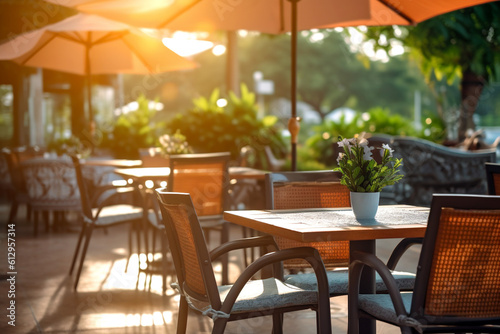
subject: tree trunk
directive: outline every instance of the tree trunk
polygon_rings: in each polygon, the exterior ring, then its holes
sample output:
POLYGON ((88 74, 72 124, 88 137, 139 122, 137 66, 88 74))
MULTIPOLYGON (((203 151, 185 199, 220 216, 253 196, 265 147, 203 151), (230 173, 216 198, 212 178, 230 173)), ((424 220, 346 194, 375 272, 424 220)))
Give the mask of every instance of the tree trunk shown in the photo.
POLYGON ((485 81, 484 78, 476 74, 469 69, 463 73, 461 84, 461 97, 460 118, 458 132, 459 141, 461 141, 465 138, 467 130, 471 129, 475 131, 475 126, 473 116, 479 101, 480 96, 484 86, 485 81))

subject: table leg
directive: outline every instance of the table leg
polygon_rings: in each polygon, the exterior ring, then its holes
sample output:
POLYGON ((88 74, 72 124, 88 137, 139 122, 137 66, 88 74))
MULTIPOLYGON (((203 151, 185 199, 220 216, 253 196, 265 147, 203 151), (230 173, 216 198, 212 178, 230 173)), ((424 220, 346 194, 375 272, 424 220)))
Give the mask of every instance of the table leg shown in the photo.
MULTIPOLYGON (((361 276, 360 293, 371 294, 376 293, 375 282, 375 271, 367 266, 366 265, 363 269, 361 276)), ((355 240, 350 242, 350 250, 351 256, 353 252, 358 251, 374 254, 376 253, 376 240, 355 240)), ((363 318, 359 320, 359 333, 374 334, 376 333, 376 325, 375 320, 363 318)))

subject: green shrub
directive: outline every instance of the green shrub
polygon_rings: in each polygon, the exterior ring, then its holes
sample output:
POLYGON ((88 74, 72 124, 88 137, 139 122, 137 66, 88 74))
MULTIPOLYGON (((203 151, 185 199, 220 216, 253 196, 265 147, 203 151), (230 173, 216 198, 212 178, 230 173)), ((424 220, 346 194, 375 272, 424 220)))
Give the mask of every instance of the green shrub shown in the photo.
POLYGON ((236 160, 242 147, 249 145, 255 149, 257 156, 256 162, 258 167, 265 168, 264 146, 269 145, 276 151, 284 153, 286 146, 276 126, 278 119, 274 116, 267 116, 261 119, 257 118, 257 106, 255 102, 255 94, 250 92, 245 85, 241 85, 241 99, 230 91, 228 105, 224 107, 217 106, 217 102, 220 98, 220 93, 218 89, 214 90, 209 97, 200 97, 193 100, 194 107, 185 114, 179 114, 165 125, 169 131, 173 133, 178 130, 185 136, 189 144, 197 152, 217 152, 226 151, 231 152, 232 158, 236 160))
POLYGON ((137 110, 122 114, 118 117, 111 132, 105 133, 101 147, 110 148, 117 158, 122 158, 137 159, 139 156, 138 150, 141 148, 156 146, 161 132, 161 125, 152 121, 152 119, 157 111, 149 108, 149 101, 143 94, 137 99, 138 105, 137 110))
POLYGON ((400 115, 391 114, 389 110, 378 107, 370 110, 364 113, 356 113, 351 122, 347 122, 344 115, 341 117, 339 122, 330 121, 326 121, 319 125, 315 129, 316 133, 306 141, 306 145, 316 152, 314 155, 318 157, 318 161, 326 166, 331 167, 336 166, 336 161, 337 157, 336 150, 337 146, 336 142, 338 137, 351 138, 355 135, 363 132, 370 133, 377 133, 391 135, 398 135, 417 136, 417 132, 414 130, 412 121, 400 115))

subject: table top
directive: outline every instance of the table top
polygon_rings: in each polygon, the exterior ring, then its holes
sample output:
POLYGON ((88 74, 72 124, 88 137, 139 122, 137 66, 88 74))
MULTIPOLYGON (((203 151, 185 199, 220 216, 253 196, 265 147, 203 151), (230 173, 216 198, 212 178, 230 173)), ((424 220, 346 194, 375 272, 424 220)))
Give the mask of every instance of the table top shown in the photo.
MULTIPOLYGON (((116 173, 126 178, 131 178, 142 179, 146 178, 154 181, 163 180, 167 180, 170 173, 170 167, 139 167, 137 168, 120 168, 115 170, 115 174, 116 173)), ((246 178, 259 179, 263 180, 267 171, 265 171, 247 167, 229 167, 229 174, 231 178, 239 179, 246 178)))
POLYGON ((93 166, 104 166, 120 168, 128 168, 139 167, 143 164, 141 160, 118 159, 103 159, 93 158, 95 159, 89 158, 91 159, 86 159, 82 160, 82 164, 93 166))
POLYGON ((304 242, 344 240, 369 240, 391 238, 424 237, 429 212, 428 208, 405 205, 379 206, 375 219, 367 220, 356 220, 351 208, 300 209, 290 210, 254 210, 224 211, 224 220, 273 235, 304 242))

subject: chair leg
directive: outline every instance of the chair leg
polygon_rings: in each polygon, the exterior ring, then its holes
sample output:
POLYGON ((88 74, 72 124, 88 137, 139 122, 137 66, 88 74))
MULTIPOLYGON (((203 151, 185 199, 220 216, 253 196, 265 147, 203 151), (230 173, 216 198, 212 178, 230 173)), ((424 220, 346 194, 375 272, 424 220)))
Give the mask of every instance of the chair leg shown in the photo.
POLYGON ((36 210, 33 215, 34 215, 34 229, 33 233, 34 231, 34 236, 37 237, 38 233, 38 218, 39 214, 36 210))
MULTIPOLYGON (((45 232, 48 233, 50 229, 49 218, 49 211, 44 210, 42 213, 43 218, 45 227, 45 232)), ((54 220, 55 222, 55 217, 54 220)))
POLYGON ((218 319, 214 321, 214 325, 213 327, 212 334, 223 334, 225 330, 227 323, 228 319, 224 318, 218 318, 218 319))
MULTIPOLYGON (((222 284, 225 285, 229 284, 229 263, 228 265, 229 260, 229 256, 225 253, 222 257, 222 284)), ((222 227, 221 234, 221 244, 223 244, 229 241, 229 223, 225 222, 224 222, 222 227)))
POLYGON ((140 269, 140 257, 142 249, 141 239, 141 235, 142 229, 141 222, 134 222, 133 224, 136 231, 137 250, 138 260, 138 265, 140 269))
POLYGON ((28 203, 27 206, 27 219, 28 221, 31 220, 32 210, 31 206, 28 203))
POLYGON ((134 228, 133 224, 130 224, 129 226, 128 243, 129 251, 129 255, 126 262, 125 271, 126 272, 128 271, 128 267, 130 262, 130 259, 133 253, 132 248, 132 235, 134 232, 134 228))
MULTIPOLYGON (((247 248, 244 248, 243 250, 244 264, 245 268, 248 267, 249 263, 248 258, 248 252, 247 248)), ((247 228, 245 226, 241 226, 242 230, 242 236, 245 240, 247 237, 247 228)))
POLYGON ((178 314, 177 327, 177 334, 186 334, 188 316, 188 312, 189 310, 187 302, 183 296, 181 296, 180 301, 178 314))
POLYGON ((8 224, 14 223, 13 222, 15 217, 17 216, 18 206, 19 205, 17 201, 15 199, 11 204, 11 206, 9 214, 8 224))
POLYGON ((272 333, 275 334, 282 334, 283 332, 283 313, 274 313, 272 316, 273 322, 273 326, 272 333))
POLYGON ((84 222, 82 228, 82 229, 79 235, 79 237, 77 243, 72 261, 70 268, 69 275, 72 275, 73 270, 78 256, 82 240, 84 235, 85 235, 87 226, 84 222))
POLYGON ((162 260, 162 294, 164 295, 166 294, 167 286, 167 272, 168 268, 167 263, 167 253, 168 251, 167 242, 166 238, 164 234, 160 232, 161 249, 162 257, 161 262, 162 260))
POLYGON ((78 285, 83 265, 88 247, 93 230, 93 226, 89 226, 87 229, 87 232, 85 236, 84 246, 83 247, 78 269, 74 285, 74 290, 76 290, 78 285))
POLYGON ((133 229, 133 224, 130 224, 129 226, 128 243, 129 251, 129 255, 126 262, 125 272, 127 272, 130 261, 130 259, 133 253, 133 249, 132 251, 133 246, 132 242, 134 230, 133 229))

